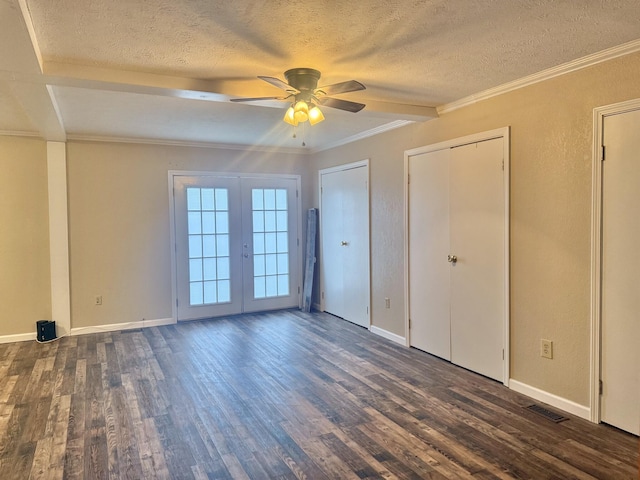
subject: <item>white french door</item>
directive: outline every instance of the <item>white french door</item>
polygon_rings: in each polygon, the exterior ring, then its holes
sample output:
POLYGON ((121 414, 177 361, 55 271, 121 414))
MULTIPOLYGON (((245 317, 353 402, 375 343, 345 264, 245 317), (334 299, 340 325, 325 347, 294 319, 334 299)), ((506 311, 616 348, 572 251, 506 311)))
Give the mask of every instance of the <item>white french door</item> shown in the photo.
POLYGON ((211 175, 174 175, 173 181, 176 277, 176 314, 178 321, 299 306, 299 236, 298 177, 254 177, 211 175))

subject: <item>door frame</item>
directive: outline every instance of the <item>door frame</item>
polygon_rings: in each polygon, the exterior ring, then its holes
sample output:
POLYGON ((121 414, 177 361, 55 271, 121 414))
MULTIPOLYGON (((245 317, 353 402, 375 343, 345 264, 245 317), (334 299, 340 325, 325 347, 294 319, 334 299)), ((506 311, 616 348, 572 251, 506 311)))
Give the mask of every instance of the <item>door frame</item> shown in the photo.
MULTIPOLYGON (((369 311, 369 330, 372 326, 371 303, 371 230, 370 213, 371 207, 370 190, 370 179, 369 158, 363 160, 318 170, 318 205, 321 207, 322 203, 322 175, 363 167, 367 168, 367 182, 369 187, 367 191, 368 222, 369 228, 367 233, 369 249, 369 278, 367 279, 368 289, 368 300, 367 304, 369 311)), ((321 312, 325 312, 325 301, 323 296, 325 281, 323 268, 319 269, 319 282, 320 286, 319 293, 319 304, 313 305, 321 312)), ((318 239, 319 243, 318 254, 318 264, 322 265, 323 246, 322 239, 322 228, 323 216, 322 207, 319 211, 318 225, 320 234, 318 239)))
MULTIPOLYGON (((251 178, 272 178, 292 179, 296 181, 296 206, 297 210, 296 221, 297 254, 294 267, 298 273, 299 283, 302 284, 302 247, 301 249, 302 238, 301 234, 302 228, 302 211, 301 176, 294 174, 258 174, 231 172, 203 171, 168 170, 168 191, 170 223, 169 225, 170 235, 171 279, 171 295, 172 319, 174 323, 178 322, 177 302, 178 298, 177 273, 177 267, 175 219, 175 206, 174 179, 181 176, 202 177, 224 177, 251 178)), ((298 290, 298 307, 301 307, 302 290, 300 284, 298 290)))
POLYGON ((410 157, 439 150, 452 148, 502 137, 504 141, 503 149, 504 167, 504 243, 505 247, 504 256, 504 309, 505 313, 503 331, 504 364, 503 369, 503 384, 509 388, 510 358, 510 228, 510 127, 505 127, 497 129, 478 133, 404 151, 404 284, 405 292, 404 304, 405 340, 407 348, 411 346, 409 322, 410 301, 409 296, 409 214, 409 163, 410 157))
POLYGON ((603 180, 602 171, 604 122, 606 117, 626 113, 640 109, 640 99, 631 100, 595 108, 593 112, 593 125, 592 186, 591 252, 591 265, 590 352, 590 390, 589 420, 595 423, 601 423, 600 400, 600 392, 599 388, 601 368, 601 340, 602 318, 601 304, 602 280, 602 206, 603 198, 602 194, 603 180))

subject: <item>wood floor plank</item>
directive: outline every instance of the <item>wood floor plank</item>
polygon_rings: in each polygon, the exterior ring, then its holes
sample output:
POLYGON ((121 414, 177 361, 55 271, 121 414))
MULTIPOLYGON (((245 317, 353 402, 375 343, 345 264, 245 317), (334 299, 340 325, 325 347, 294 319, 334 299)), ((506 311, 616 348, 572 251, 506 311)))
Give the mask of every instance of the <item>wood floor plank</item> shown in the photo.
POLYGON ((22 342, 0 345, 0 479, 192 479, 308 479, 313 480, 361 478, 408 479, 545 479, 638 480, 638 438, 606 425, 595 425, 568 414, 569 420, 556 425, 522 408, 534 401, 499 384, 420 351, 400 346, 357 326, 325 314, 290 310, 205 320, 151 328, 65 337, 50 343, 22 342))

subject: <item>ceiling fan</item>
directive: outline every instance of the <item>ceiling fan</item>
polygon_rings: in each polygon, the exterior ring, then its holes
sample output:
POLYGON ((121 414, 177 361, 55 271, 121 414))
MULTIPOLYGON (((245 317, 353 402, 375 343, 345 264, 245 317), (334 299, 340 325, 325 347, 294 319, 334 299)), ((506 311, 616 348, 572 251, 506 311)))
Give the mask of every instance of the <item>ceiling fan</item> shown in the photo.
POLYGON ((287 83, 275 77, 264 76, 257 77, 285 91, 288 95, 276 97, 234 98, 231 102, 245 102, 269 100, 291 101, 291 105, 285 114, 284 121, 295 126, 308 120, 313 125, 325 119, 318 106, 320 105, 355 113, 363 109, 365 104, 334 98, 328 95, 340 94, 362 90, 366 88, 362 83, 352 80, 319 87, 317 85, 321 75, 320 71, 309 68, 296 68, 288 70, 284 73, 287 83))

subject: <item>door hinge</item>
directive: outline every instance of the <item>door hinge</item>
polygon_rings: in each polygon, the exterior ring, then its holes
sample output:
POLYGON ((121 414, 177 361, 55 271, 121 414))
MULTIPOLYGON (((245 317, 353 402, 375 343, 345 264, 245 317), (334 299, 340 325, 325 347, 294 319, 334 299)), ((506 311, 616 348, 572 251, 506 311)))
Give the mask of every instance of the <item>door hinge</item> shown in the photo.
POLYGON ((604 145, 602 145, 601 157, 601 161, 605 161, 605 155, 606 149, 604 145))
POLYGON ((410 174, 408 174, 407 177, 407 183, 410 184, 410 174))
POLYGON ((408 328, 411 329, 411 318, 409 318, 408 321, 408 328))
POLYGON ((504 158, 502 161, 502 165, 501 165, 503 172, 504 170, 504 158))
POLYGON ((177 297, 176 299, 176 307, 180 306, 179 305, 179 301, 177 297))
POLYGON ((297 240, 297 246, 299 246, 300 242, 298 237, 297 240))
POLYGON ((366 314, 369 315, 369 308, 367 305, 366 310, 366 314))
POLYGON ((506 350, 502 349, 502 359, 505 360, 505 351, 506 350))
POLYGON ((603 393, 603 381, 601 380, 599 380, 599 394, 602 395, 603 393))
POLYGON ((321 297, 324 301, 325 295, 324 290, 321 294, 321 297))
POLYGON ((298 198, 299 194, 299 192, 300 191, 296 190, 296 198, 298 198))
POLYGON ((301 292, 300 286, 298 286, 298 295, 300 294, 300 290, 301 292))

